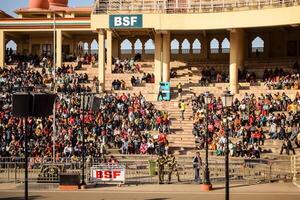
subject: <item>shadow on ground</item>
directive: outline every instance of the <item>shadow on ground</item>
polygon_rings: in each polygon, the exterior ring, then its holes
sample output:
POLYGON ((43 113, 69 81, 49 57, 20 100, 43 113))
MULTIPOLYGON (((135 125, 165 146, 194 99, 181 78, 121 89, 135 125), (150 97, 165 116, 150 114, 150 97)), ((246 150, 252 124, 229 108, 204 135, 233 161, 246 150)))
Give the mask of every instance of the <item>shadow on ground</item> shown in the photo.
MULTIPOLYGON (((24 199, 23 195, 22 197, 7 197, 1 198, 0 196, 0 200, 24 200, 24 199)), ((27 200, 34 200, 41 199, 41 196, 29 196, 29 199, 27 200)))

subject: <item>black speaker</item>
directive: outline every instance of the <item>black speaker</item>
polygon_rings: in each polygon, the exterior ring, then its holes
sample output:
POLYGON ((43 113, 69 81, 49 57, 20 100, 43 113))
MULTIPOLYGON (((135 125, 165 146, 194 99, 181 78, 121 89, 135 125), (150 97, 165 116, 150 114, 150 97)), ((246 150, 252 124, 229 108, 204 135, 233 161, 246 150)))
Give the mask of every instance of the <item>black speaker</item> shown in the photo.
POLYGON ((94 97, 92 101, 92 105, 91 108, 93 112, 95 112, 99 111, 100 104, 101 102, 100 98, 96 97, 94 97))
POLYGON ((29 94, 30 93, 15 93, 17 94, 13 94, 12 102, 13 106, 12 110, 14 118, 15 117, 27 117, 31 115, 32 108, 31 97, 29 94))
POLYGON ((52 94, 38 93, 31 93, 32 97, 32 116, 35 117, 46 117, 53 114, 53 108, 56 95, 52 94))
POLYGON ((79 174, 61 173, 59 176, 59 185, 62 185, 75 186, 80 184, 80 176, 79 174))
POLYGON ((56 95, 52 94, 38 93, 15 93, 17 94, 13 94, 13 116, 16 117, 26 117, 30 116, 37 117, 47 117, 53 113, 53 107, 56 96, 56 95))

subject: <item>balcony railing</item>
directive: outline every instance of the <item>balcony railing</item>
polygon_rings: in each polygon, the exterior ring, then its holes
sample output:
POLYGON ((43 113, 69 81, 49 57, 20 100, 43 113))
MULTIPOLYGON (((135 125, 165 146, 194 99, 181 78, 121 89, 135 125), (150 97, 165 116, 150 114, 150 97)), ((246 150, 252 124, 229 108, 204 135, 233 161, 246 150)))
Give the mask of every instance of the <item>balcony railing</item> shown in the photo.
POLYGON ((244 10, 259 9, 277 7, 288 7, 298 5, 300 5, 300 0, 95 0, 94 9, 94 14, 126 13, 191 13, 214 12, 220 12, 240 10, 244 10))

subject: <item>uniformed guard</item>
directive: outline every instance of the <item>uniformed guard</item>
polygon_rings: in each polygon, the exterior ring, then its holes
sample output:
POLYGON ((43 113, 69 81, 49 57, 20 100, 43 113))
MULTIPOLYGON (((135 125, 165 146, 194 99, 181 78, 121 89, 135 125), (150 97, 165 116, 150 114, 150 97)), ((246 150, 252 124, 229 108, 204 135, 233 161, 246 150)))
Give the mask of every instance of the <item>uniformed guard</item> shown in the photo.
POLYGON ((164 167, 166 160, 166 158, 164 154, 162 153, 160 153, 159 157, 158 155, 157 164, 158 170, 159 184, 163 184, 164 182, 164 167))
POLYGON ((177 177, 178 182, 180 182, 179 174, 177 164, 176 158, 175 158, 174 154, 169 154, 166 159, 167 170, 168 174, 168 184, 172 183, 171 182, 172 177, 172 173, 175 172, 177 177))

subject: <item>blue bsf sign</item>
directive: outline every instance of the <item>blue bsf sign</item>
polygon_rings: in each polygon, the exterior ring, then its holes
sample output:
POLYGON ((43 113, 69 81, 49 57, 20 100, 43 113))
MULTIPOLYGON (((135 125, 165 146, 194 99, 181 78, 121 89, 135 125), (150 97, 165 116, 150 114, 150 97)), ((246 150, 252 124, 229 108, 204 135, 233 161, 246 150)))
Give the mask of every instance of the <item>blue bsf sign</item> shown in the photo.
POLYGON ((141 15, 110 15, 109 18, 109 27, 112 28, 142 28, 143 26, 143 16, 141 15))

